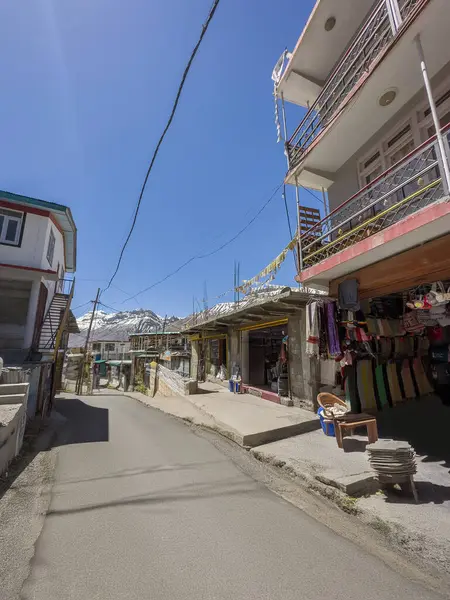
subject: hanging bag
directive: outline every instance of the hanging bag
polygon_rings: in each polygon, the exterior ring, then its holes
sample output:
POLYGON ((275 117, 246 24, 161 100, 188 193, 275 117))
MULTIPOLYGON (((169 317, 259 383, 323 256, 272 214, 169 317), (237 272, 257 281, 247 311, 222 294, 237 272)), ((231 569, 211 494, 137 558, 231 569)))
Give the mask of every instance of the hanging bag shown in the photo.
POLYGON ((406 332, 411 333, 421 333, 424 329, 424 324, 420 322, 418 318, 417 311, 412 311, 408 312, 403 315, 403 326, 406 332))
POLYGON ((433 283, 432 287, 430 291, 427 295, 427 299, 430 304, 434 306, 444 305, 450 302, 450 286, 446 291, 443 284, 440 280, 439 282, 433 283))

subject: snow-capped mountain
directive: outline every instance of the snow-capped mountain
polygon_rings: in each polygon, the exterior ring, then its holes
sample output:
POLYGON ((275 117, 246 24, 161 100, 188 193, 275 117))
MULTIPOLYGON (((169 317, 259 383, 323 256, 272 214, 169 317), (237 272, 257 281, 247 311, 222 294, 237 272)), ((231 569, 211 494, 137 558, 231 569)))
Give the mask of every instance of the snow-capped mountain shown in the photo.
MULTIPOLYGON (((94 320, 91 333, 91 340, 120 341, 128 341, 130 333, 142 333, 162 331, 165 326, 165 331, 179 331, 185 320, 174 316, 168 317, 164 326, 164 318, 156 314, 151 310, 137 309, 137 310, 108 313, 101 310, 97 310, 94 320)), ((89 311, 77 319, 77 323, 80 330, 80 334, 71 334, 69 344, 72 347, 77 347, 84 344, 92 313, 93 312, 89 311)))

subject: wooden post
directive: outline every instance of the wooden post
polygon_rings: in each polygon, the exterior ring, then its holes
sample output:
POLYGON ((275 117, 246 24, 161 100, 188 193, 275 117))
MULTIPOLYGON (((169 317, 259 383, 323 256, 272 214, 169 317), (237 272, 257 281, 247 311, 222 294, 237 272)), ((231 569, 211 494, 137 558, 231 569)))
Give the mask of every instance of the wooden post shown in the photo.
POLYGON ((84 354, 81 363, 81 369, 78 380, 77 385, 76 392, 78 395, 82 395, 83 382, 84 376, 84 371, 86 360, 88 345, 94 319, 100 295, 100 288, 98 288, 96 298, 94 302, 93 309, 89 326, 86 338, 84 350, 84 354))

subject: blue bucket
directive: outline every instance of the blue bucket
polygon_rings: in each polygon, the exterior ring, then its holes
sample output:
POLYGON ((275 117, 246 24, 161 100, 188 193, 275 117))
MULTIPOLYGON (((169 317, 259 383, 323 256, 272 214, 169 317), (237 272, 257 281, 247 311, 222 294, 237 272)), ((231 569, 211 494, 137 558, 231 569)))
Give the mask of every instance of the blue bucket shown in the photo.
POLYGON ((332 423, 325 423, 325 419, 323 414, 325 410, 321 407, 320 407, 317 413, 319 417, 321 426, 323 431, 326 435, 331 437, 335 437, 335 431, 334 424, 332 423))

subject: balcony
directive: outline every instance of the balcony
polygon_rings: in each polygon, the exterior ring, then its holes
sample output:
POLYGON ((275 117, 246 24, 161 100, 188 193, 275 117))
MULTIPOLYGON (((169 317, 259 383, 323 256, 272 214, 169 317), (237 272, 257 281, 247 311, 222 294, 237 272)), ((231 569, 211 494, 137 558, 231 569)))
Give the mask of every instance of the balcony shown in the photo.
POLYGON ((360 87, 383 57, 390 47, 395 37, 405 30, 428 0, 398 0, 402 24, 398 32, 394 35, 388 11, 385 0, 381 0, 370 14, 354 38, 331 74, 318 97, 309 110, 287 143, 290 172, 302 162, 305 153, 317 138, 339 114, 348 100, 360 87))
MULTIPOLYGON (((450 224, 441 220, 439 225, 432 222, 433 216, 425 213, 428 208, 446 196, 437 140, 434 136, 349 199, 301 236, 300 241, 300 256, 301 272, 299 278, 303 283, 322 280, 328 281, 423 242, 447 232, 450 224), (411 216, 416 217, 410 228, 396 229, 392 236, 386 234, 386 230, 394 231, 393 226, 406 223, 411 216), (382 237, 378 236, 381 232, 385 232, 382 237), (419 219, 419 212, 423 218, 419 219)), ((450 156, 448 143, 450 125, 443 129, 446 143, 447 157, 450 156)), ((446 204, 446 213, 450 207, 446 204)))

